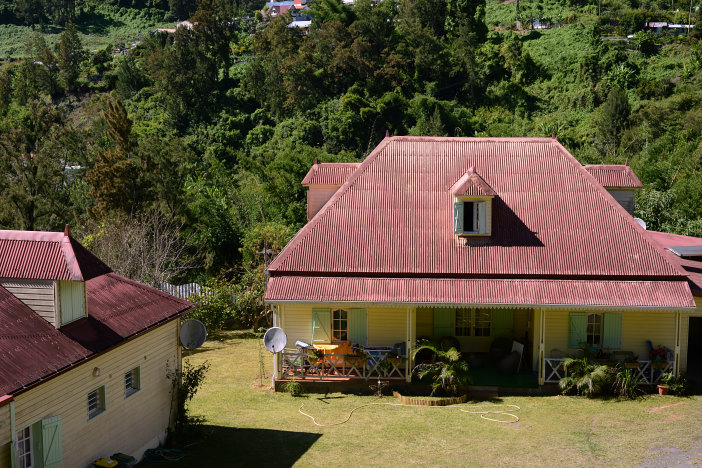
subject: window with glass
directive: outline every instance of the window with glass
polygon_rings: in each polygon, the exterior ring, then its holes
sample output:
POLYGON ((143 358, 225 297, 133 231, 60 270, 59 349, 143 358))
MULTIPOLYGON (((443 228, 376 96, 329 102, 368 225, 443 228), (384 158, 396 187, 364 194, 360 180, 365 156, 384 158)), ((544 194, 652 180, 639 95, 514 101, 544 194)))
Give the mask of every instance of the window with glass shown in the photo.
POLYGON ((32 448, 32 435, 31 426, 17 432, 17 457, 19 468, 34 468, 32 448))
POLYGON ((140 367, 137 367, 125 373, 124 380, 125 378, 125 397, 128 397, 140 390, 140 367))
POLYGON ((602 339, 602 314, 588 314, 587 323, 586 341, 589 346, 600 346, 602 339))
POLYGON ((491 336, 492 312, 483 310, 476 310, 475 313, 475 327, 474 325, 475 336, 486 337, 491 336))
POLYGON ((332 311, 332 341, 341 341, 343 342, 348 340, 348 311, 340 309, 332 311))
POLYGON ((92 419, 101 413, 105 410, 105 388, 106 387, 102 386, 88 393, 88 419, 92 419))
POLYGON ((456 328, 455 333, 456 336, 471 336, 471 309, 456 309, 456 317, 455 324, 456 328))

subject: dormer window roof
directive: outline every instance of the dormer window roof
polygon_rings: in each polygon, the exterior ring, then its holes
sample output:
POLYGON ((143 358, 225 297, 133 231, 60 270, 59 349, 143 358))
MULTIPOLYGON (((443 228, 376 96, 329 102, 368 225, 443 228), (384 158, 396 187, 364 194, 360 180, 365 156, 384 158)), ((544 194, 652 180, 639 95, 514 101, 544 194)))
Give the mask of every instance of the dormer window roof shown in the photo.
POLYGON ((460 236, 490 236, 492 229, 492 200, 497 194, 477 172, 472 166, 454 185, 451 190, 454 197, 454 207, 453 226, 454 234, 460 236))

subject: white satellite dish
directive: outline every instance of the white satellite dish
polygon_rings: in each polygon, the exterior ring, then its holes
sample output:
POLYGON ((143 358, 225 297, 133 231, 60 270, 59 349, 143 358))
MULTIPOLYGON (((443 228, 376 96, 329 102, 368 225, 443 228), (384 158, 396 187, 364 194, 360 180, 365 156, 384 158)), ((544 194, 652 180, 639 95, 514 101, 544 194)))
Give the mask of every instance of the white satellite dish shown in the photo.
POLYGON ((267 350, 273 353, 277 353, 283 350, 287 342, 287 338, 286 334, 282 328, 277 327, 273 327, 268 329, 264 335, 264 345, 267 350))
POLYGON ((196 319, 191 319, 186 321, 182 324, 179 336, 181 344, 186 348, 191 349, 195 349, 201 346, 205 342, 207 335, 206 328, 202 322, 196 319))

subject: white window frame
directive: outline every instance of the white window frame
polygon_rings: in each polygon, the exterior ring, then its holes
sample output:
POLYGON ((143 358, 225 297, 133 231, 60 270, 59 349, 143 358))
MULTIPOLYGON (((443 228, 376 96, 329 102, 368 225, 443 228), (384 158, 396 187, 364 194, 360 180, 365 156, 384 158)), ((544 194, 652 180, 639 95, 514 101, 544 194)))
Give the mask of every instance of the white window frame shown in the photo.
POLYGON ((473 310, 471 309, 457 308, 455 312, 455 336, 468 337, 472 336, 472 322, 473 310))
POLYGON ((17 432, 17 463, 19 468, 32 468, 36 465, 34 463, 35 455, 33 449, 33 440, 32 427, 31 425, 17 432), (28 443, 28 451, 25 450, 28 443))
POLYGON ((106 409, 106 397, 105 384, 96 388, 88 393, 87 403, 88 413, 88 420, 91 420, 103 413, 106 409), (92 393, 96 395, 96 404, 95 408, 91 410, 91 397, 92 393))
POLYGON ((473 332, 476 337, 491 337, 493 333, 493 319, 491 310, 483 309, 474 309, 474 313, 473 332), (479 314, 487 314, 484 316, 479 318, 479 314), (484 333, 487 328, 488 333, 486 334, 484 333), (480 333, 477 331, 480 330, 480 333))
POLYGON ((124 374, 125 392, 125 399, 128 398, 141 390, 140 366, 138 366, 132 369, 131 369, 124 374))
POLYGON ((342 343, 348 341, 349 335, 349 329, 348 325, 349 319, 349 310, 347 309, 338 308, 331 311, 331 343, 342 343), (345 318, 341 318, 335 319, 335 312, 345 312, 345 318), (345 323, 345 328, 336 328, 336 322, 345 323), (340 332, 339 338, 337 338, 336 333, 337 331, 340 332), (343 338, 341 334, 345 334, 345 339, 343 338))
POLYGON ((493 334, 493 318, 491 309, 471 308, 455 308, 454 328, 455 336, 459 337, 475 337, 480 338, 491 337, 493 334), (488 320, 479 316, 479 314, 488 314, 488 320), (483 334, 486 329, 489 330, 489 334, 483 334), (459 321, 459 313, 464 316, 459 321), (486 323, 489 326, 479 326, 486 323), (464 334, 466 330, 467 327, 468 334, 464 334), (459 333, 459 328, 462 331, 459 333), (480 329, 480 335, 478 332, 480 329))

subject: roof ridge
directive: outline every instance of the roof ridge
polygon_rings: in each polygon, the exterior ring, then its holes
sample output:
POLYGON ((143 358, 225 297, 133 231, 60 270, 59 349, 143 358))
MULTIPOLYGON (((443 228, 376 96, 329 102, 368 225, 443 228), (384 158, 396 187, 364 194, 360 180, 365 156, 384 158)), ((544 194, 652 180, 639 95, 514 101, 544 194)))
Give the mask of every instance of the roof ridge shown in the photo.
POLYGON ((274 271, 285 261, 285 257, 289 256, 292 250, 298 246, 302 237, 310 231, 329 210, 344 193, 348 190, 350 186, 377 157, 388 145, 394 137, 385 137, 367 157, 361 162, 359 167, 348 177, 344 183, 325 204, 315 215, 312 219, 310 219, 286 245, 275 259, 271 263, 266 270, 274 271))
POLYGON ((441 142, 464 141, 468 142, 473 141, 484 141, 507 142, 541 142, 545 143, 558 141, 550 137, 448 137, 426 136, 418 136, 402 135, 400 136, 391 136, 386 138, 397 141, 414 141, 441 142))

